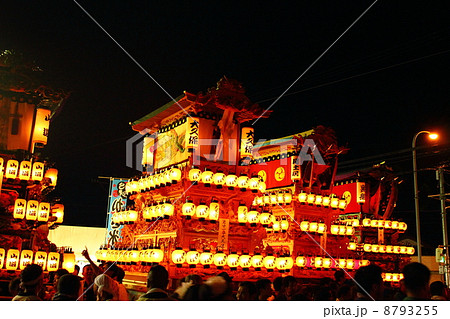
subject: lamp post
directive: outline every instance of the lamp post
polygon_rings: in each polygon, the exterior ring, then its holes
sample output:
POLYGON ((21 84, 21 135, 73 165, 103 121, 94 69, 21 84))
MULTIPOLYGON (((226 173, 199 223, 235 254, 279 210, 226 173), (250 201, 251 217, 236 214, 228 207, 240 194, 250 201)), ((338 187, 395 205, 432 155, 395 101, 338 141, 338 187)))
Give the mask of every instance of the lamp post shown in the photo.
POLYGON ((419 203, 419 195, 417 177, 417 169, 416 146, 416 141, 418 136, 423 133, 428 134, 429 138, 434 140, 438 138, 437 134, 426 131, 419 131, 414 137, 412 141, 412 145, 413 167, 414 189, 415 210, 416 226, 417 250, 418 258, 418 262, 421 263, 422 256, 420 228, 419 203))

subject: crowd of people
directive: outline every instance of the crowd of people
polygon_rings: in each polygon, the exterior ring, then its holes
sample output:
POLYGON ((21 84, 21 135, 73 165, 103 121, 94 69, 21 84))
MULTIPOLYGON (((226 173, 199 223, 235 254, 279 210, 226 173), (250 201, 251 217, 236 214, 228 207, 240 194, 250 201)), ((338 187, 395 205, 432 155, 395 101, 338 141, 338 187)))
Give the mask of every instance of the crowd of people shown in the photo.
POLYGON ((33 264, 28 265, 21 273, 19 277, 11 280, 9 288, 14 301, 52 300, 57 301, 123 301, 127 300, 150 301, 168 301, 172 300, 205 301, 213 300, 218 301, 315 301, 351 301, 356 300, 407 301, 448 300, 449 296, 446 285, 440 281, 435 281, 430 284, 430 271, 425 265, 415 262, 406 265, 402 270, 404 277, 399 286, 394 288, 382 280, 382 269, 376 265, 369 265, 358 269, 352 279, 342 270, 336 270, 333 278, 323 278, 317 283, 306 282, 292 276, 278 277, 272 281, 268 279, 260 279, 255 282, 248 281, 234 282, 226 271, 205 279, 195 274, 189 275, 181 280, 178 287, 172 291, 168 291, 169 273, 163 265, 153 265, 147 276, 147 292, 137 297, 128 293, 122 282, 126 273, 112 261, 98 266, 90 260, 87 252, 82 252, 90 263, 83 267, 81 277, 77 268, 73 274, 62 268, 53 274, 52 285, 44 285, 44 272, 40 266, 33 264))

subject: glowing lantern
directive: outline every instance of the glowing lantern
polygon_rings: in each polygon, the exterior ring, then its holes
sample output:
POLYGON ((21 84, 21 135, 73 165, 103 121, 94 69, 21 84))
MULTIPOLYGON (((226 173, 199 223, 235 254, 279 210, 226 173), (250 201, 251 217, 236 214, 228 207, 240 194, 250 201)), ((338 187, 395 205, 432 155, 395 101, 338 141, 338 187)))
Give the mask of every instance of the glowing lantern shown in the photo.
POLYGON ((148 222, 151 221, 152 217, 150 212, 150 208, 148 207, 144 207, 143 212, 142 210, 143 218, 144 219, 148 222))
POLYGON ((406 231, 407 227, 407 224, 404 222, 400 222, 399 225, 399 230, 404 231, 406 231))
POLYGON ((242 127, 241 132, 240 158, 242 159, 246 158, 250 158, 252 157, 252 153, 254 141, 254 129, 251 127, 242 127))
POLYGON ((65 252, 63 255, 63 259, 62 268, 66 269, 70 273, 72 273, 74 271, 75 267, 75 254, 72 252, 65 252))
POLYGON ((240 267, 244 268, 244 270, 250 268, 251 264, 251 257, 248 255, 246 254, 244 254, 239 257, 239 263, 240 267))
POLYGON ((236 254, 236 253, 232 253, 228 255, 227 260, 227 265, 231 268, 237 268, 239 264, 239 255, 236 254))
POLYGON ((222 188, 222 187, 225 183, 226 176, 225 174, 221 172, 218 172, 213 175, 213 182, 217 187, 218 188, 222 188))
POLYGON ((320 234, 324 234, 326 231, 326 225, 323 223, 318 223, 318 227, 317 232, 320 234))
POLYGON ((287 256, 285 257, 284 257, 286 262, 285 267, 286 270, 288 270, 292 269, 294 265, 294 261, 292 257, 291 256, 287 256))
POLYGON ((270 255, 264 257, 263 262, 264 267, 269 271, 273 271, 273 270, 275 267, 275 262, 276 258, 274 256, 270 255))
POLYGON ((406 252, 407 254, 412 255, 413 255, 415 251, 414 247, 407 247, 406 252))
POLYGON ((163 217, 162 212, 162 205, 160 204, 158 204, 153 207, 155 207, 154 214, 156 218, 160 218, 163 217))
POLYGON ((238 179, 236 175, 232 174, 228 175, 227 174, 225 181, 226 179, 226 184, 230 190, 234 189, 235 186, 236 188, 237 183, 237 179, 238 179))
POLYGON ((400 254, 406 254, 407 250, 407 247, 405 246, 400 246, 400 254))
POLYGON ((50 203, 42 202, 40 204, 39 202, 38 215, 37 220, 39 221, 46 222, 48 221, 50 212, 50 203))
POLYGON ((178 266, 176 267, 181 267, 181 265, 185 262, 186 258, 186 253, 184 250, 180 249, 177 249, 173 251, 171 255, 172 259, 172 262, 178 266))
POLYGON ((263 265, 263 256, 259 254, 255 254, 255 255, 251 257, 251 262, 252 266, 256 269, 260 269, 263 265))
POLYGON ((303 204, 307 202, 306 201, 308 197, 308 195, 304 192, 303 191, 299 193, 298 196, 298 201, 303 204))
POLYGON ((364 244, 363 246, 363 250, 366 252, 371 252, 372 250, 372 245, 370 244, 364 244))
POLYGON ((330 268, 331 266, 331 259, 329 258, 323 258, 322 264, 324 268, 330 268))
POLYGON ((210 185, 213 181, 213 177, 214 173, 213 172, 209 170, 205 170, 205 171, 201 173, 201 180, 204 185, 208 187, 210 186, 210 185))
POLYGON ((268 204, 266 205, 270 204, 270 196, 269 194, 265 194, 263 197, 263 200, 264 204, 268 204))
POLYGON ((346 226, 345 225, 346 229, 345 235, 348 236, 352 236, 354 234, 355 230, 352 226, 346 226))
POLYGON ((37 215, 39 203, 35 200, 31 200, 27 202, 26 217, 27 221, 28 220, 34 221, 37 220, 37 215))
POLYGON ((332 197, 330 202, 330 206, 334 209, 337 209, 339 205, 339 198, 335 197, 332 197))
POLYGON ((322 199, 322 206, 327 207, 329 207, 331 201, 329 196, 324 196, 322 199))
POLYGON ((203 266, 205 268, 209 268, 210 266, 213 262, 213 255, 211 252, 207 251, 206 251, 202 253, 201 252, 199 259, 200 257, 200 262, 203 266))
POLYGON ((393 250, 394 254, 400 254, 401 248, 400 250, 400 246, 393 246, 393 250))
POLYGON ((185 119, 187 119, 186 126, 187 126, 186 133, 186 138, 185 142, 186 146, 188 152, 193 152, 198 149, 199 145, 199 119, 196 117, 189 116, 185 119))
POLYGON ((323 265, 323 258, 321 257, 315 257, 314 260, 314 267, 319 268, 321 268, 323 265))
POLYGON ((164 258, 164 251, 159 248, 155 248, 150 250, 150 258, 151 262, 156 263, 161 263, 164 258))
POLYGON ((285 270, 287 262, 285 258, 286 257, 277 257, 275 261, 275 267, 281 272, 283 272, 285 270))
POLYGON ((284 193, 280 192, 276 195, 276 202, 279 204, 283 204, 284 202, 284 193))
POLYGON ((15 179, 17 176, 18 172, 19 162, 16 160, 8 160, 5 172, 5 177, 8 178, 15 179))
POLYGON ((353 242, 349 242, 347 248, 349 250, 356 250, 357 246, 357 243, 353 242))
POLYGON ((140 192, 144 192, 146 189, 146 179, 144 178, 140 178, 138 182, 138 191, 140 192))
POLYGON ((304 220, 304 222, 303 220, 300 224, 300 227, 301 231, 307 232, 309 229, 309 221, 304 220))
POLYGON ((359 263, 360 267, 368 266, 370 263, 370 261, 368 260, 360 260, 359 263))
POLYGON ((315 200, 314 204, 317 206, 323 205, 322 204, 323 197, 321 195, 317 195, 315 198, 315 200))
POLYGON ((310 205, 314 204, 315 200, 315 194, 310 193, 307 197, 307 203, 310 205))
POLYGON ((392 221, 392 225, 391 223, 392 227, 392 229, 399 229, 399 222, 397 221, 392 221))
POLYGON ((19 266, 20 270, 23 270, 27 265, 32 263, 33 259, 33 251, 31 250, 22 250, 20 256, 20 261, 19 266))
POLYGON ((41 108, 37 108, 35 116, 34 129, 32 137, 32 143, 38 143, 47 144, 47 140, 50 120, 51 115, 51 111, 48 109, 41 108))
POLYGON ((309 231, 312 232, 317 232, 318 228, 318 223, 316 222, 311 222, 309 225, 309 231))
POLYGON ((251 192, 256 193, 259 187, 260 182, 258 177, 254 177, 249 180, 249 188, 253 191, 251 192))
POLYGON ((238 208, 238 222, 242 224, 247 222, 247 214, 248 210, 246 206, 240 205, 238 208))
POLYGON ((387 245, 386 248, 386 253, 393 253, 394 249, 395 248, 391 245, 387 245))
POLYGON ((47 271, 56 271, 59 267, 60 254, 56 252, 51 252, 48 254, 47 263, 47 271))
POLYGON ((136 265, 140 260, 140 252, 136 247, 132 247, 134 248, 129 252, 130 260, 132 265, 136 265))
POLYGON ((214 200, 212 200, 209 207, 209 214, 208 219, 212 221, 216 221, 219 219, 220 211, 220 206, 218 202, 214 200))
POLYGON ((331 225, 330 230, 331 234, 336 235, 340 234, 339 233, 340 227, 340 225, 331 225))
POLYGON ((378 248, 378 252, 381 253, 385 253, 386 251, 386 245, 379 245, 378 248))
POLYGON ((371 220, 367 218, 363 219, 363 226, 366 227, 370 227, 371 225, 371 220))
POLYGON ((353 219, 351 222, 351 226, 355 227, 359 227, 360 225, 360 221, 357 219, 353 219))
POLYGON ((378 224, 377 227, 382 228, 384 228, 385 225, 385 221, 383 220, 378 220, 378 224))
POLYGON ((257 197, 255 198, 256 204, 257 205, 262 206, 264 203, 264 197, 257 197))
POLYGON ((202 173, 200 169, 194 168, 190 169, 190 170, 188 174, 188 177, 191 182, 198 182, 200 180, 201 176, 202 173))
POLYGON ((345 268, 347 264, 347 260, 345 259, 338 259, 338 264, 340 268, 345 268))
POLYGON ((258 189, 261 193, 264 193, 266 190, 266 183, 262 181, 260 181, 258 189))
POLYGON ((64 205, 62 204, 56 204, 54 205, 53 205, 51 209, 52 209, 52 215, 57 218, 55 222, 56 223, 61 223, 63 222, 64 214, 64 205))
POLYGON ((176 184, 176 183, 181 180, 182 174, 181 170, 179 168, 175 167, 174 167, 169 170, 170 180, 170 181, 172 184, 176 184))
POLYGON ((134 223, 136 222, 138 217, 138 213, 134 210, 129 210, 127 216, 129 224, 130 223, 134 223))
POLYGON ((278 220, 274 221, 272 227, 274 232, 279 232, 281 230, 281 226, 280 221, 276 221, 278 220))
POLYGON ((6 254, 5 249, 1 248, 0 249, 0 269, 2 269, 5 261, 6 254))
POLYGON ((280 222, 280 227, 283 232, 286 232, 289 227, 289 223, 288 220, 282 219, 280 222))
POLYGON ((7 251, 6 262, 6 269, 9 270, 14 270, 18 269, 19 265, 19 254, 20 254, 19 250, 15 249, 10 249, 7 251))
POLYGON ((372 245, 371 249, 373 253, 378 253, 379 251, 379 245, 375 244, 373 245, 372 245))
POLYGON ((189 265, 190 268, 195 268, 195 266, 199 261, 200 253, 196 251, 192 250, 188 252, 187 251, 186 257, 186 261, 189 265))
POLYGON ((250 210, 247 215, 247 220, 250 224, 254 224, 258 223, 259 219, 259 215, 258 211, 254 210, 250 210))
POLYGON ((209 211, 209 207, 203 203, 199 203, 201 204, 196 207, 196 217, 200 219, 201 220, 203 220, 208 217, 209 211))
POLYGON ((378 227, 378 220, 371 220, 371 227, 378 227))
POLYGON ((261 224, 265 227, 267 227, 272 221, 272 216, 271 214, 267 212, 264 212, 260 214, 260 218, 259 219, 261 224))
POLYGON ((346 264, 346 268, 349 269, 354 269, 355 263, 353 259, 347 259, 346 264))
POLYGON ((387 229, 393 228, 392 227, 392 221, 388 220, 386 220, 385 223, 384 227, 387 229))
POLYGON ((30 179, 31 171, 31 162, 29 161, 23 161, 20 163, 19 174, 18 176, 20 180, 28 180, 30 179))
POLYGON ((16 199, 15 202, 13 216, 16 219, 22 219, 25 217, 26 209, 25 211, 26 204, 26 200, 24 199, 16 199))
POLYGON ((166 202, 161 205, 162 216, 163 214, 164 218, 167 218, 173 215, 174 213, 174 206, 173 204, 169 202, 166 202))
POLYGON ((345 210, 345 209, 347 206, 347 201, 345 199, 341 199, 340 201, 339 199, 339 209, 341 210, 345 210))
POLYGON ((339 225, 339 233, 337 234, 342 235, 346 235, 347 231, 347 226, 343 225, 339 225))
POLYGON ((249 186, 249 180, 248 176, 244 175, 241 175, 237 180, 237 184, 241 191, 245 191, 249 186))
POLYGON ((213 262, 215 266, 220 269, 227 264, 227 255, 220 251, 215 254, 214 253, 213 262))
POLYGON ((269 196, 270 200, 270 202, 272 205, 276 205, 277 203, 277 195, 275 193, 271 193, 269 196))
POLYGON ((187 200, 187 202, 183 204, 182 209, 182 215, 189 219, 195 214, 195 207, 194 203, 191 202, 193 201, 187 200))
POLYGON ((286 204, 290 204, 292 201, 292 196, 291 192, 287 191, 284 194, 284 203, 286 204))
POLYGON ((307 258, 304 256, 298 256, 296 259, 296 265, 299 267, 305 267, 307 262, 307 258))

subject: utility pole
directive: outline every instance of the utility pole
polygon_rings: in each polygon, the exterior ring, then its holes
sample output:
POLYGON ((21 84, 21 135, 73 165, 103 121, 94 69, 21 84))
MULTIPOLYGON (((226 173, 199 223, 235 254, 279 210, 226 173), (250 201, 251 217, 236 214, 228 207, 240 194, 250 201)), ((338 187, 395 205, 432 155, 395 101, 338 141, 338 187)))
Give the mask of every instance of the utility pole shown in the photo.
POLYGON ((443 244, 445 251, 445 260, 444 267, 445 281, 448 287, 450 282, 449 273, 449 257, 448 234, 447 226, 446 203, 446 196, 444 186, 444 169, 441 165, 436 172, 436 176, 439 181, 439 188, 440 190, 439 197, 441 204, 441 217, 442 221, 443 239, 443 244))

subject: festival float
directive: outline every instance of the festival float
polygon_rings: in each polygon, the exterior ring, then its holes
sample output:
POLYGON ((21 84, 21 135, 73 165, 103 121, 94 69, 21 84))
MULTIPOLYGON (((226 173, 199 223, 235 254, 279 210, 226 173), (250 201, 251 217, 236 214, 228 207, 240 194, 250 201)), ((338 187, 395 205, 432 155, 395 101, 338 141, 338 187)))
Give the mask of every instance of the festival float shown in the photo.
POLYGON ((323 277, 332 277, 335 270, 340 268, 352 275, 359 267, 373 263, 383 266, 385 280, 396 282, 401 279, 400 270, 414 252, 414 248, 396 244, 399 234, 405 231, 407 226, 404 222, 391 219, 397 196, 397 179, 391 170, 384 165, 340 176, 336 174, 339 156, 347 150, 338 146, 334 130, 319 126, 304 132, 278 139, 256 142, 251 122, 260 118, 268 118, 271 113, 250 101, 240 83, 224 77, 206 93, 195 94, 184 92, 181 96, 131 124, 133 130, 140 133, 142 145, 142 173, 117 186, 115 195, 116 199, 109 212, 110 225, 115 237, 95 253, 99 261, 116 261, 126 270, 128 278, 135 282, 145 282, 145 277, 152 264, 160 264, 166 267, 172 281, 194 273, 206 277, 225 271, 237 281, 254 280, 289 275, 310 280, 323 277))
POLYGON ((58 248, 48 240, 49 229, 53 229, 63 222, 64 212, 64 205, 58 201, 48 199, 48 195, 56 187, 58 171, 52 164, 40 155, 40 151, 47 142, 50 120, 69 95, 42 84, 39 77, 42 70, 33 63, 27 62, 22 55, 7 50, 0 53, 0 124, 1 128, 0 145, 0 279, 8 280, 15 276, 30 263, 40 264, 46 272, 53 271, 63 267, 73 271, 76 257, 70 249, 58 248))

